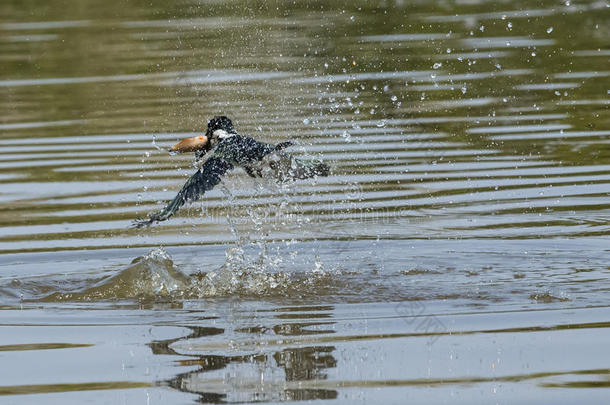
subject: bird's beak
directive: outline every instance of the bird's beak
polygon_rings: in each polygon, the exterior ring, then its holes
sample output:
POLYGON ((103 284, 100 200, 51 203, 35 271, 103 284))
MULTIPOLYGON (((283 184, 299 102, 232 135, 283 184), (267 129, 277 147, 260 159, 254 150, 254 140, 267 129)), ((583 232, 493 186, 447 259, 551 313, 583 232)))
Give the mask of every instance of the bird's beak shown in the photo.
POLYGON ((208 136, 195 136, 197 137, 186 138, 170 148, 169 151, 175 153, 180 153, 193 152, 202 149, 206 149, 208 142, 208 136))

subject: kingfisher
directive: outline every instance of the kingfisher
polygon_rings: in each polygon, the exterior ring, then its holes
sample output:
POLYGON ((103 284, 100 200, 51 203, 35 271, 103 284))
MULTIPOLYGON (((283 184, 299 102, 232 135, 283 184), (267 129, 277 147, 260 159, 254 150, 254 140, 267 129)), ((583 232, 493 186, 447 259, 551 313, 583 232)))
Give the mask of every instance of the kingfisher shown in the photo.
POLYGON ((231 120, 225 116, 216 116, 208 121, 206 135, 191 137, 183 140, 168 150, 173 153, 183 153, 194 152, 198 169, 186 182, 178 193, 163 209, 149 214, 147 218, 138 218, 133 223, 134 227, 139 228, 151 225, 155 223, 167 220, 185 203, 197 200, 203 196, 205 192, 211 190, 219 184, 223 175, 236 167, 242 167, 250 177, 271 177, 280 182, 285 182, 300 179, 306 179, 318 176, 327 177, 330 173, 330 166, 316 159, 304 159, 296 158, 284 150, 294 144, 290 142, 283 142, 276 145, 260 142, 251 137, 238 134, 235 129, 231 120))

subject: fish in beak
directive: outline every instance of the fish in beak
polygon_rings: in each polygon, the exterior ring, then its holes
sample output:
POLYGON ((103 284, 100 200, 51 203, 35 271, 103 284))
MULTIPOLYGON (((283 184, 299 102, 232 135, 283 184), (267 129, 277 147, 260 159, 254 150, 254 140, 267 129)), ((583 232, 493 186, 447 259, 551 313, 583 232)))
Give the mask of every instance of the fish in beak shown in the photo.
POLYGON ((198 136, 194 137, 186 138, 170 148, 169 151, 174 153, 178 153, 195 152, 200 150, 204 151, 208 149, 209 139, 207 136, 198 136))

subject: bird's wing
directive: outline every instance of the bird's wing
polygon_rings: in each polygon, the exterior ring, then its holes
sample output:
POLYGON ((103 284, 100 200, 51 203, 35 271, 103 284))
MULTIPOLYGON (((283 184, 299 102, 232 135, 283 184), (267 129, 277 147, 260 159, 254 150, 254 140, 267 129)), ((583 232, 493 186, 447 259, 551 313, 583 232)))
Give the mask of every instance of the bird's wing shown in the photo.
POLYGON ((214 188, 221 180, 221 176, 228 171, 233 169, 234 165, 222 158, 213 154, 201 167, 195 174, 190 177, 174 199, 169 202, 162 210, 151 214, 145 219, 136 219, 133 223, 134 228, 140 228, 151 224, 169 219, 179 208, 187 202, 198 200, 205 192, 214 188))

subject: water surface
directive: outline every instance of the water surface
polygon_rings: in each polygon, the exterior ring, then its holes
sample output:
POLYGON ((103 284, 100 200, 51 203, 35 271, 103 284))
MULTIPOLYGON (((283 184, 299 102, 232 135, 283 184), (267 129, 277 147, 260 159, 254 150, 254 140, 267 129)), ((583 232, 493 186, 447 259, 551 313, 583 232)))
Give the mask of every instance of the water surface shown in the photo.
POLYGON ((0 6, 0 359, 0 403, 220 403, 313 400, 328 402, 563 403, 603 403, 608 396, 610 363, 603 354, 610 335, 607 274, 610 269, 610 164, 608 6, 603 2, 465 2, 305 3, 186 2, 86 1, 67 7, 59 1, 4 1, 0 6), (208 119, 220 113, 232 117, 239 132, 267 142, 295 141, 294 154, 322 159, 332 165, 332 176, 282 186, 250 178, 237 169, 217 188, 164 224, 140 230, 130 228, 131 221, 163 206, 194 170, 190 156, 170 156, 163 148, 204 129, 208 119))

